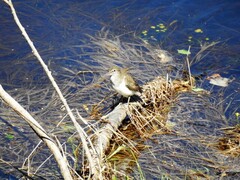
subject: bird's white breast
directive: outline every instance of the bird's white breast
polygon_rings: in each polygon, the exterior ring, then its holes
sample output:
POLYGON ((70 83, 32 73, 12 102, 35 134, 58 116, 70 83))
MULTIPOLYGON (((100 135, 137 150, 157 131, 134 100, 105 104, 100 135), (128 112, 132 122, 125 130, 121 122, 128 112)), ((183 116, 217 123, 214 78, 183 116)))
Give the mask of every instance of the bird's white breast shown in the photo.
POLYGON ((120 94, 125 97, 128 97, 134 95, 134 91, 129 90, 127 86, 126 85, 125 77, 120 78, 116 76, 113 75, 111 78, 111 80, 113 84, 113 88, 120 94))

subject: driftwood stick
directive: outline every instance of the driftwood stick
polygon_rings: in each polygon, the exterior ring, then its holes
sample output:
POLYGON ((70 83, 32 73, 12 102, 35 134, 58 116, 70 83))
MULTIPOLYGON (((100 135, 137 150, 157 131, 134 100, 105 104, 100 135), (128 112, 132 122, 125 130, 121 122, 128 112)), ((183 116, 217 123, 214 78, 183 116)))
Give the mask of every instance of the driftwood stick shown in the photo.
POLYGON ((128 104, 119 104, 115 109, 101 119, 105 119, 107 122, 107 124, 97 132, 96 131, 97 138, 94 144, 97 152, 100 157, 100 159, 103 159, 103 157, 107 148, 108 148, 110 141, 113 135, 122 123, 122 122, 125 118, 127 115, 127 108, 128 104))
MULTIPOLYGON (((104 167, 104 161, 103 163, 105 152, 109 146, 111 140, 113 135, 119 127, 125 118, 127 114, 127 108, 128 104, 119 104, 115 109, 105 116, 101 118, 105 120, 107 124, 95 133, 96 134, 96 138, 94 142, 94 146, 97 154, 95 155, 97 156, 93 156, 94 162, 99 161, 99 164, 103 166, 101 167, 104 167)), ((92 178, 93 179, 99 179, 95 173, 92 178)))
POLYGON ((25 120, 34 131, 47 145, 50 150, 54 156, 60 168, 60 170, 65 180, 71 180, 72 178, 70 171, 68 167, 68 163, 65 157, 61 152, 59 148, 56 144, 54 140, 50 137, 49 137, 47 133, 42 127, 26 110, 16 101, 3 89, 1 85, 0 86, 0 97, 16 112, 25 120))

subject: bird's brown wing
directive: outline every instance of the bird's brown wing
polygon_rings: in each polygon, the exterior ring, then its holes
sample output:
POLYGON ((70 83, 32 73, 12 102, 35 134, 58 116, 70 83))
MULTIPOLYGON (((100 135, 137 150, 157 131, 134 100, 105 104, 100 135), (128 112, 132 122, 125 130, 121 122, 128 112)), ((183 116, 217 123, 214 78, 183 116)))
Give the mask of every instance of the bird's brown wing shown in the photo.
POLYGON ((127 74, 125 78, 127 79, 127 84, 126 85, 129 89, 133 91, 137 91, 141 92, 141 88, 140 87, 133 78, 133 77, 128 74, 127 74))

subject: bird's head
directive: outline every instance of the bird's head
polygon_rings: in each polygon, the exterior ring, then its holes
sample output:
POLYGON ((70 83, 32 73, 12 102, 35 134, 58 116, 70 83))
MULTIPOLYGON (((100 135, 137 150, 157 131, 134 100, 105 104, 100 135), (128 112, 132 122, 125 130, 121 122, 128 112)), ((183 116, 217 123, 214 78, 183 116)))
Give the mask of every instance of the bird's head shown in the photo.
POLYGON ((118 75, 121 73, 121 69, 119 67, 115 66, 114 66, 110 68, 108 72, 108 74, 109 76, 118 75))

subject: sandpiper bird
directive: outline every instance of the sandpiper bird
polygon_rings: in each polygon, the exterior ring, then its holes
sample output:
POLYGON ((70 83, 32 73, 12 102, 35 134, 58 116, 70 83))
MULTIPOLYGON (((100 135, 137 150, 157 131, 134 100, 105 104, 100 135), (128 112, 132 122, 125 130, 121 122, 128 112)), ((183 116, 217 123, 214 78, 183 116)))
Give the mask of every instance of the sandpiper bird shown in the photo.
POLYGON ((119 68, 121 67, 113 66, 109 71, 108 75, 112 76, 111 77, 110 79, 112 83, 114 89, 120 94, 125 97, 129 97, 134 95, 141 96, 141 89, 139 85, 136 82, 131 75, 127 73, 127 69, 119 68))

